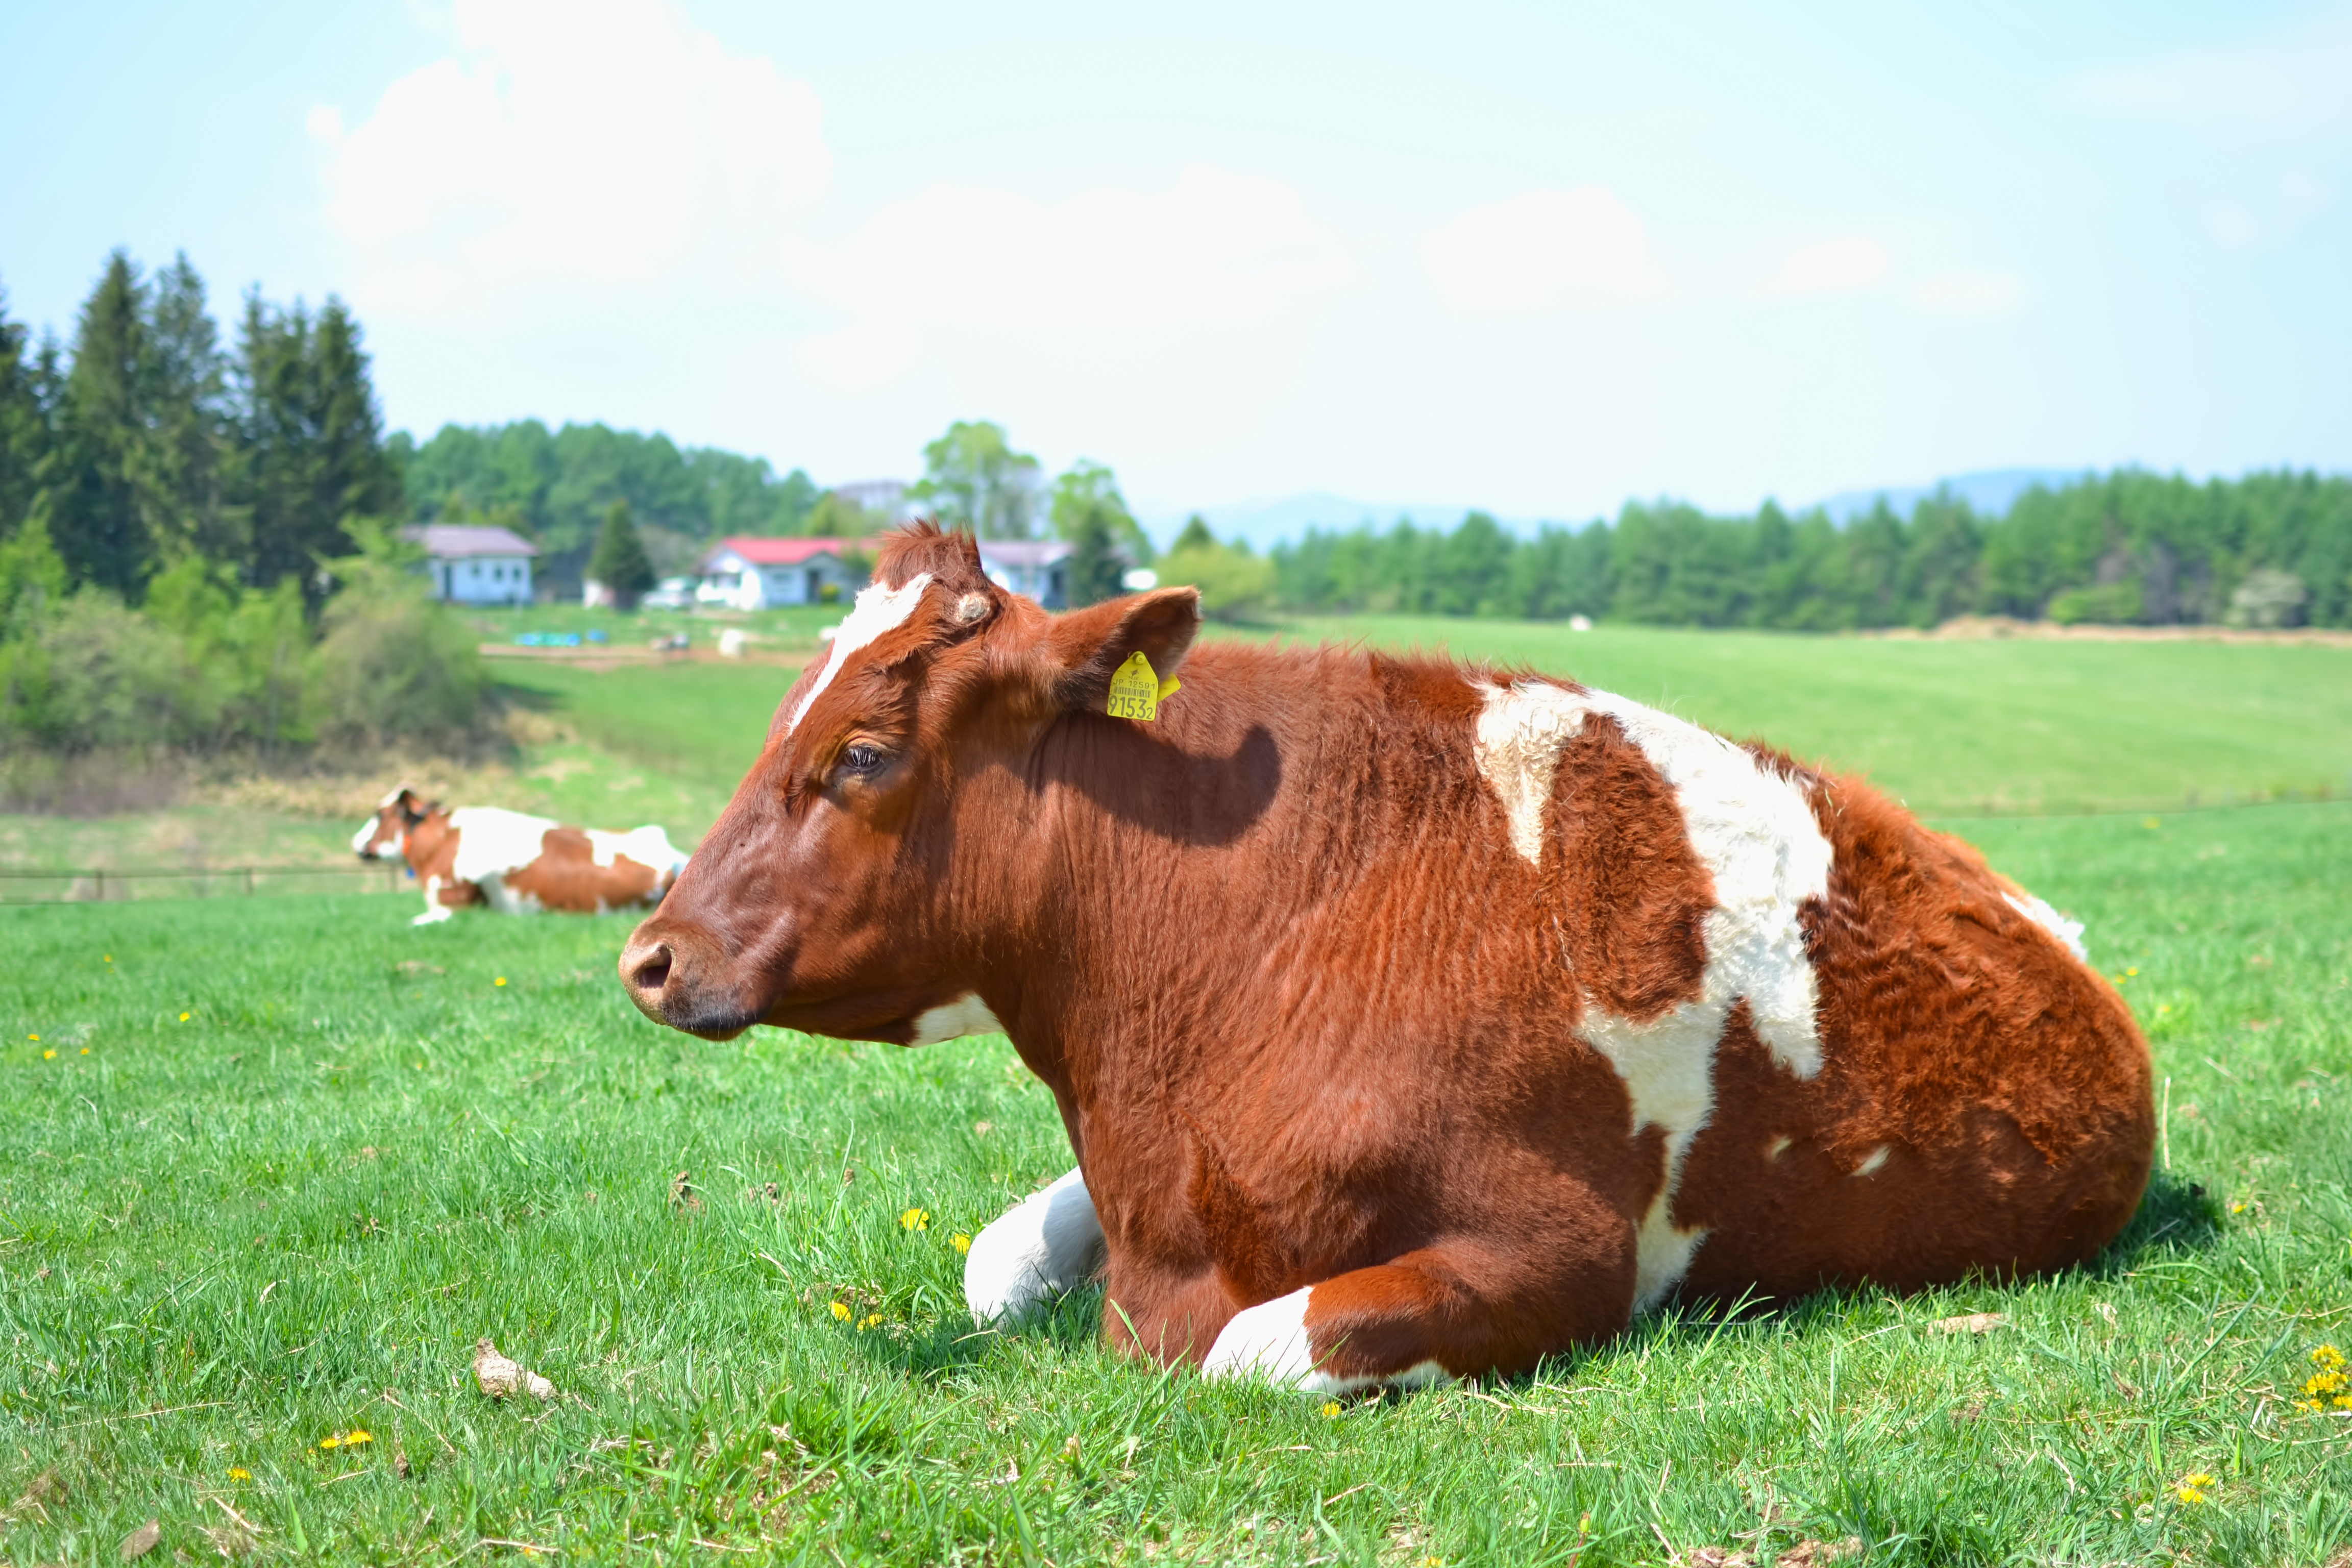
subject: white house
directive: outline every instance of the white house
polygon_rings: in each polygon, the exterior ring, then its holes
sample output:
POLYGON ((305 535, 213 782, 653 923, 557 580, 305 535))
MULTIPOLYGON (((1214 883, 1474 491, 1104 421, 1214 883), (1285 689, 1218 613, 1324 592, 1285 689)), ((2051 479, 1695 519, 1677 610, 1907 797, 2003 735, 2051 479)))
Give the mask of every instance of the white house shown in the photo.
POLYGON ((1032 598, 1046 608, 1057 611, 1067 607, 1067 563, 1074 548, 1065 540, 1015 541, 979 540, 979 551, 984 573, 999 586, 1032 598))
POLYGON ((532 599, 532 558, 539 552, 536 547, 504 527, 444 523, 432 523, 403 530, 405 538, 423 546, 426 559, 424 568, 432 582, 435 597, 444 601, 471 605, 528 605, 532 599))
POLYGON ((698 564, 697 603, 745 610, 846 600, 866 584, 867 568, 846 558, 855 551, 871 556, 873 543, 830 538, 728 537, 715 544, 698 564))

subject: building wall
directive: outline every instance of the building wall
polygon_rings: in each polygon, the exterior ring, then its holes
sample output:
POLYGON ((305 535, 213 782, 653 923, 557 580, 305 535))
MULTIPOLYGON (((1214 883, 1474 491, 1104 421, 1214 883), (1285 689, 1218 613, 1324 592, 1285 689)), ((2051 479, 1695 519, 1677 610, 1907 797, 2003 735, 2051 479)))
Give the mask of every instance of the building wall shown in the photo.
POLYGON ((481 605, 528 605, 532 599, 531 563, 529 557, 465 557, 430 561, 426 567, 436 597, 447 602, 481 605))

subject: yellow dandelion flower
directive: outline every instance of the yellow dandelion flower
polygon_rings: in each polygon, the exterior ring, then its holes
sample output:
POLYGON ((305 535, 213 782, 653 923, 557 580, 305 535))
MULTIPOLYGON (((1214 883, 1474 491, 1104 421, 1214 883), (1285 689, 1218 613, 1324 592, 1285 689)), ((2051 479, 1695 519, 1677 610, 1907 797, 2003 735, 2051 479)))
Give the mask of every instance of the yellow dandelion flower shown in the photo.
POLYGON ((2157 1010, 2159 1015, 2168 1014, 2170 1007, 2169 1004, 2160 1004, 2157 1010))
POLYGON ((319 1442, 318 1447, 322 1450, 331 1450, 340 1447, 342 1440, 339 1436, 331 1436, 319 1442))
POLYGON ((178 1016, 178 1021, 184 1023, 190 1020, 192 1014, 188 1011, 182 1011, 178 1016))
POLYGON ((916 1207, 910 1207, 902 1212, 898 1219, 902 1228, 909 1232, 917 1232, 928 1229, 931 1217, 928 1211, 916 1207))
POLYGON ((837 1321, 847 1321, 853 1317, 852 1310, 845 1303, 839 1300, 834 1300, 829 1304, 832 1314, 837 1321))
POLYGON ((86 1056, 90 1054, 89 1047, 85 1047, 80 1049, 80 1055, 86 1056))
POLYGON ((881 1312, 876 1312, 858 1321, 857 1327, 860 1332, 868 1331, 883 1324, 887 1321, 881 1312))
POLYGON ((2187 1475, 2173 1489, 2177 1500, 2184 1505, 2194 1506, 2201 1505, 2210 1500, 2209 1490, 2214 1484, 2214 1478, 2201 1471, 2187 1475))
POLYGON ((27 1036, 28 1042, 38 1043, 41 1037, 38 1034, 31 1034, 27 1036))
POLYGON ((237 1467, 231 1467, 227 1472, 227 1478, 234 1481, 248 1481, 252 1479, 251 1472, 237 1467))
POLYGON ((2127 968, 2126 972, 2126 977, 2137 977, 2140 972, 2137 966, 2127 968))
POLYGON ((372 1435, 363 1429, 354 1429, 343 1436, 346 1447, 372 1443, 373 1440, 372 1435))
POLYGON ((950 1244, 959 1254, 969 1254, 972 1238, 966 1233, 954 1233, 950 1237, 950 1244))
POLYGON ((1336 1417, 1341 1414, 1341 1406, 1335 1401, 1328 1401, 1320 1406, 1320 1414, 1327 1418, 1336 1417))
POLYGON ((2334 1371, 2343 1369, 2347 1364, 2347 1358, 2333 1343, 2324 1343, 2311 1351, 2309 1358, 2312 1363, 2326 1370, 2334 1371))
POLYGON ((504 987, 509 984, 505 976, 497 976, 494 981, 495 987, 504 987))
POLYGON ((43 1060, 54 1059, 57 1054, 55 1048, 45 1048, 43 1052, 43 1060))

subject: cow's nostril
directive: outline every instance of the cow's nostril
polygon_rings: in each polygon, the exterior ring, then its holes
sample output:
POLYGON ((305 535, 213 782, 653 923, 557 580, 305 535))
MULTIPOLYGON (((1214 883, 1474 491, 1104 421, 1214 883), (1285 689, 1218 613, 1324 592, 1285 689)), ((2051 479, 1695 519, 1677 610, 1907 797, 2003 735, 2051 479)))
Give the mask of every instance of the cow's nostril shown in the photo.
POLYGON ((631 976, 631 984, 642 993, 658 993, 663 989, 673 968, 674 955, 667 943, 657 944, 636 965, 631 976))

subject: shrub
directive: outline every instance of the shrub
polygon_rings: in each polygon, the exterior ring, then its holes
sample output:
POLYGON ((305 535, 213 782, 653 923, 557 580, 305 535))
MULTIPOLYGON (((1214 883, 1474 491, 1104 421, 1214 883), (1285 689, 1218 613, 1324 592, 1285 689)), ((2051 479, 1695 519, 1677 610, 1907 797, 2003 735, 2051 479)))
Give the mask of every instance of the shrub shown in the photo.
POLYGON ((423 585, 395 573, 363 572, 327 605, 311 681, 310 716, 320 737, 345 743, 380 745, 402 739, 447 745, 468 738, 476 726, 489 678, 469 630, 427 597, 423 585))
POLYGON ((1162 558, 1156 570, 1163 585, 1192 584, 1201 591, 1202 614, 1211 618, 1230 621, 1247 620, 1271 607, 1275 588, 1275 568, 1272 562, 1245 551, 1212 542, 1188 544, 1180 539, 1179 546, 1162 558))

